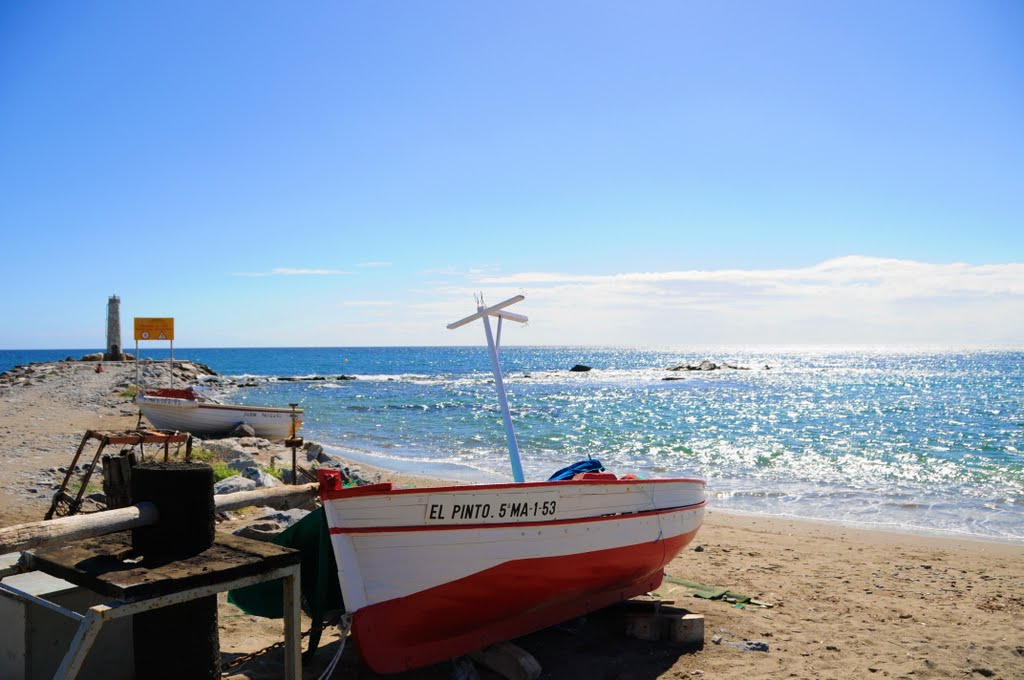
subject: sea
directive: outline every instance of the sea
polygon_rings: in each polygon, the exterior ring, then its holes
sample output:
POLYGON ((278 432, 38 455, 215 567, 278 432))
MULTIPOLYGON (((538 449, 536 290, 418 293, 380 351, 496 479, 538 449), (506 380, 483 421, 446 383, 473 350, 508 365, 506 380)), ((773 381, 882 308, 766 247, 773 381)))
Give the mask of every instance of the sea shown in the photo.
MULTIPOLYGON (((503 346, 502 366, 526 480, 544 480, 555 470, 588 457, 598 458, 609 471, 649 478, 686 476, 706 479, 712 507, 733 512, 826 521, 840 525, 1024 542, 1024 350, 913 348, 685 348, 537 347, 503 346), (666 369, 707 360, 738 367, 707 371, 671 371, 666 369), (592 367, 589 372, 570 372, 576 363, 592 367)), ((392 347, 176 349, 174 359, 199 361, 246 387, 212 383, 206 388, 229 403, 284 406, 296 402, 306 411, 302 435, 348 458, 394 470, 471 481, 511 480, 508 452, 486 347, 392 347), (279 377, 326 379, 282 381, 279 377)), ((0 371, 34 361, 53 361, 98 350, 0 350, 0 371)), ((144 358, 167 359, 167 349, 142 352, 144 358)))

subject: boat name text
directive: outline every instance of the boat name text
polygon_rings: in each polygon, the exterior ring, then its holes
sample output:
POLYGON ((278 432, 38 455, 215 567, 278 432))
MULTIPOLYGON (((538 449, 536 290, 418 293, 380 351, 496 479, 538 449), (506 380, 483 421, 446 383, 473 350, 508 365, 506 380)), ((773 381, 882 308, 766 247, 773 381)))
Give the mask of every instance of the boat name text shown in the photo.
POLYGON ((539 520, 551 520, 557 518, 559 495, 556 491, 533 493, 487 494, 432 494, 427 500, 425 522, 429 524, 460 522, 485 523, 502 523, 539 520))

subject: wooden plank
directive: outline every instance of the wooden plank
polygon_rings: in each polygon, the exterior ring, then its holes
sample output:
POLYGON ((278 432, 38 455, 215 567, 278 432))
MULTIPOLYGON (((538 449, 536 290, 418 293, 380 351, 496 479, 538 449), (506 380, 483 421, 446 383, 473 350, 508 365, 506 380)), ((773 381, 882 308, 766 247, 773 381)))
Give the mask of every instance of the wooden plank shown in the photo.
POLYGON ((131 550, 131 532, 122 532, 98 539, 90 539, 67 546, 43 548, 25 553, 24 559, 27 566, 87 588, 102 595, 126 602, 133 602, 266 572, 272 569, 299 563, 300 558, 298 551, 268 543, 226 535, 218 535, 213 546, 194 556, 172 561, 138 556, 131 550))

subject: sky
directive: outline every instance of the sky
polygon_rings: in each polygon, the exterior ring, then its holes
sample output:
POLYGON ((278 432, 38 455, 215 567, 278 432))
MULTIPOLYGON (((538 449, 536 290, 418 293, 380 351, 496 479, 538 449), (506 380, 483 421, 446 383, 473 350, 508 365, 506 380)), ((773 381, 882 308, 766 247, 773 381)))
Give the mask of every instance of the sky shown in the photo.
POLYGON ((526 345, 724 345, 837 344, 1024 345, 1024 5, 1016 0, 556 2, 103 2, 0 3, 0 349, 103 347, 107 296, 119 294, 126 346, 133 317, 173 317, 179 347, 442 345, 479 343, 483 334, 444 326, 474 311, 477 292, 490 304, 521 293, 529 325, 508 329, 502 342, 526 345))

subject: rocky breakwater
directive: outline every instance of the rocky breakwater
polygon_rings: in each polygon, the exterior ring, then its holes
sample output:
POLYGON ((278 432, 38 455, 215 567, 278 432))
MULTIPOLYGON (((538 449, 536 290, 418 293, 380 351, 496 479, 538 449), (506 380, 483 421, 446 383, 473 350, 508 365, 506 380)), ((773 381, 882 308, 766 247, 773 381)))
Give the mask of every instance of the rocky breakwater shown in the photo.
MULTIPOLYGON (((723 369, 740 370, 750 370, 750 368, 724 363, 717 364, 709 360, 704 360, 697 364, 680 364, 666 369, 667 371, 676 372, 706 372, 715 371, 723 369)), ((668 376, 661 379, 664 380, 682 380, 683 376, 668 376)))
MULTIPOLYGON (((223 494, 240 492, 292 483, 292 451, 281 443, 255 437, 230 437, 226 438, 194 441, 193 456, 208 462, 214 467, 215 477, 214 494, 223 494)), ((284 511, 266 507, 258 507, 237 513, 225 513, 221 519, 227 523, 224 529, 245 537, 268 541, 306 515, 312 507, 307 506, 284 511)), ((325 468, 339 470, 346 485, 364 485, 380 482, 380 474, 367 472, 356 466, 345 464, 327 454, 319 443, 307 441, 296 453, 297 477, 300 484, 316 481, 316 470, 325 468)))

